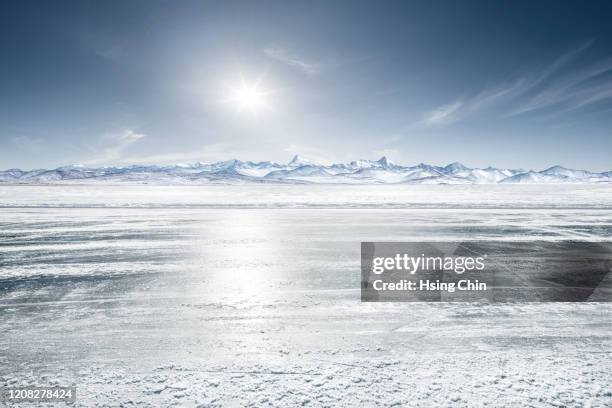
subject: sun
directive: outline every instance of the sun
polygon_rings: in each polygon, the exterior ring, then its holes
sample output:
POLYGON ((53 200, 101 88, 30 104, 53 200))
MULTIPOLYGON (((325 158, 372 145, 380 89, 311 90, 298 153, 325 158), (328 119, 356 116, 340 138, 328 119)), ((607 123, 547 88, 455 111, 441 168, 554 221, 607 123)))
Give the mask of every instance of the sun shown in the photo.
POLYGON ((238 85, 230 87, 229 92, 229 96, 225 101, 236 107, 239 112, 247 112, 254 116, 261 112, 262 110, 271 108, 268 102, 268 96, 271 92, 264 89, 263 88, 261 79, 253 83, 250 83, 241 75, 238 85))
POLYGON ((236 89, 234 93, 233 98, 240 109, 246 109, 250 111, 255 111, 265 105, 265 94, 258 89, 256 85, 249 86, 243 83, 240 88, 236 89))

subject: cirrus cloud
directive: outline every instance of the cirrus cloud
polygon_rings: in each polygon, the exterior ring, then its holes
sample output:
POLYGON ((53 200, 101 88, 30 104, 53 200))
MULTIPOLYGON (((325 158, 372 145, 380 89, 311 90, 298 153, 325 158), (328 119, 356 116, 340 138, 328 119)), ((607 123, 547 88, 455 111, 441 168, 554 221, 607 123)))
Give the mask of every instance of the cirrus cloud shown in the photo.
POLYGON ((308 61, 280 47, 266 47, 263 51, 268 57, 286 65, 295 68, 308 75, 314 75, 320 72, 321 64, 316 62, 308 61))

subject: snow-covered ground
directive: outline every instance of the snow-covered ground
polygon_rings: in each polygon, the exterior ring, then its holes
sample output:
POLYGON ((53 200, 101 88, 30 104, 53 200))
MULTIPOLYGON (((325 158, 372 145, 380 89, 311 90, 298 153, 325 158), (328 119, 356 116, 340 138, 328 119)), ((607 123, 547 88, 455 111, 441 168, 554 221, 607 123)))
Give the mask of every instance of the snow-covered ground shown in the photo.
POLYGON ((360 241, 464 240, 469 239, 545 239, 612 240, 612 188, 604 186, 495 186, 296 186, 187 187, 115 186, 1 186, 0 196, 0 385, 76 385, 78 406, 538 406, 610 406, 612 399, 612 303, 471 304, 467 303, 359 303, 360 241))
POLYGON ((119 185, 0 185, 0 208, 13 207, 110 207, 215 208, 362 208, 388 209, 411 208, 418 209, 429 208, 436 209, 517 208, 545 209, 554 208, 582 208, 612 209, 612 185, 577 184, 527 185, 356 185, 271 185, 261 184, 236 186, 226 185, 187 186, 119 185))

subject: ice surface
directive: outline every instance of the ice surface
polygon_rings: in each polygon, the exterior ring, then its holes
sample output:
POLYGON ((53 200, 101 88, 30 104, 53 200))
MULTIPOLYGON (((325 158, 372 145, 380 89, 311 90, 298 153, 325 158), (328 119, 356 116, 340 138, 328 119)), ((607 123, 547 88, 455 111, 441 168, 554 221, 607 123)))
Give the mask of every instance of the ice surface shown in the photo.
POLYGON ((563 185, 374 185, 260 185, 227 186, 221 185, 199 186, 106 185, 48 185, 42 186, 20 185, 0 185, 0 208, 15 207, 113 207, 208 208, 336 208, 417 209, 430 208, 434 209, 514 208, 548 209, 553 208, 583 209, 587 208, 612 209, 612 185, 591 185, 585 184, 563 185))
POLYGON ((406 186, 399 190, 388 187, 314 186, 171 187, 0 186, 0 362, 0 385, 76 385, 79 406, 482 406, 609 406, 611 398, 612 307, 604 303, 564 304, 362 304, 359 300, 359 241, 463 240, 468 239, 612 239, 612 189, 599 186, 497 186, 406 186))

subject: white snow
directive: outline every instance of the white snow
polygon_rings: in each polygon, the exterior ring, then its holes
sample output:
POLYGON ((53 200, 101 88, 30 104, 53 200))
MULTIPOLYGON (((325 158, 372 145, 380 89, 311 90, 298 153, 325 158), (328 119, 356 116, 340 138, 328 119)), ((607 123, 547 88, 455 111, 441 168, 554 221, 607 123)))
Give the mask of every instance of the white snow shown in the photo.
POLYGON ((610 303, 471 304, 467 303, 359 303, 360 241, 397 241, 480 239, 612 240, 612 187, 604 185, 499 185, 442 185, 309 186, 280 185, 206 186, 135 186, 33 185, 0 186, 0 387, 23 385, 77 385, 77 406, 254 406, 401 406, 606 407, 611 401, 612 308, 610 303))
POLYGON ((377 161, 363 160, 325 165, 318 164, 297 155, 288 163, 282 164, 267 161, 255 163, 249 161, 245 162, 235 159, 213 163, 178 164, 169 166, 146 165, 135 165, 124 167, 89 168, 79 165, 66 166, 51 170, 41 170, 23 171, 16 168, 0 172, 0 183, 9 184, 31 184, 76 183, 82 184, 117 183, 174 184, 233 184, 256 183, 305 183, 328 184, 442 184, 551 183, 612 183, 611 172, 595 173, 583 170, 574 170, 557 166, 538 172, 531 170, 527 171, 520 169, 470 168, 456 161, 444 167, 421 163, 415 166, 398 165, 384 156, 377 161))

